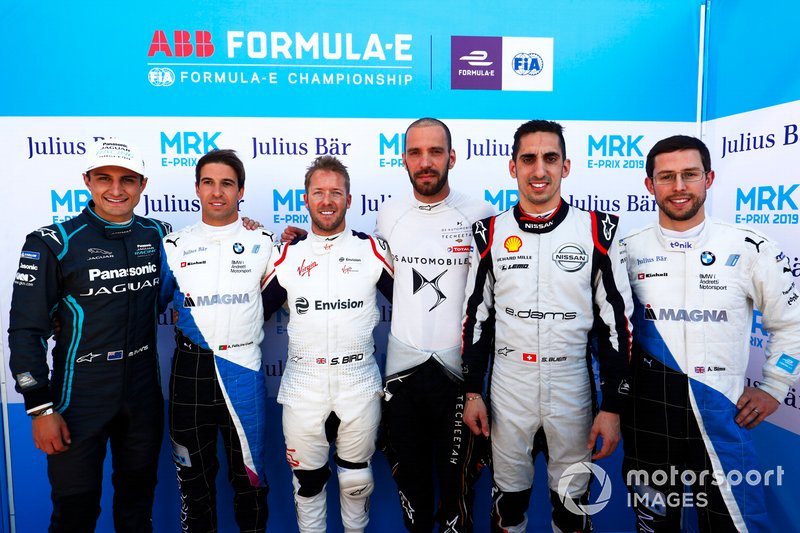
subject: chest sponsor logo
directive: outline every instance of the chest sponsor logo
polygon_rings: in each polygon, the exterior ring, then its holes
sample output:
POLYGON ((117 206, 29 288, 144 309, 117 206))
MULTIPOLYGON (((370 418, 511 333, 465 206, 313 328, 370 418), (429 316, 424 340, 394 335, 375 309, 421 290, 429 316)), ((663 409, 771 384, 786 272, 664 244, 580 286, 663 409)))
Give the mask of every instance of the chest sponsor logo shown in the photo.
POLYGON ((152 244, 148 243, 138 244, 137 243, 134 255, 139 256, 144 256, 151 255, 156 253, 156 248, 152 244))
POLYGON ((242 254, 245 250, 244 246, 241 243, 238 242, 234 243, 232 248, 235 254, 242 254))
POLYGON ((730 254, 725 264, 725 266, 732 267, 736 266, 740 258, 740 254, 730 254))
POLYGON ((518 252, 521 248, 523 244, 521 238, 515 235, 513 235, 505 239, 503 246, 510 253, 514 253, 518 252))
POLYGON ((303 315, 308 311, 309 307, 309 303, 307 299, 303 297, 300 297, 295 300, 295 307, 296 311, 299 315, 303 315))
POLYGON ((112 252, 105 250, 101 248, 92 247, 87 249, 87 252, 91 255, 86 259, 90 261, 92 260, 96 260, 113 258, 115 256, 112 252))
POLYGON ((447 248, 447 251, 451 253, 468 253, 472 252, 473 248, 472 246, 462 245, 460 246, 451 246, 447 248))
POLYGON ((653 308, 650 304, 646 304, 644 311, 644 319, 652 321, 673 321, 696 322, 728 322, 727 310, 719 310, 671 308, 653 308))
POLYGON ((252 268, 249 268, 246 262, 242 260, 232 260, 231 265, 230 272, 240 274, 248 273, 252 272, 252 268))
POLYGON ((529 309, 525 310, 517 310, 507 307, 506 306, 505 311, 506 314, 520 318, 526 319, 543 320, 549 319, 558 320, 574 320, 577 316, 577 312, 563 312, 541 311, 529 309))
POLYGON ((507 347, 503 347, 497 350, 498 355, 506 356, 510 353, 516 350, 512 349, 511 349, 507 347))
POLYGON ((206 263, 206 260, 198 261, 187 262, 185 261, 180 263, 180 267, 183 268, 200 265, 206 264, 206 263))
POLYGON ((412 268, 413 284, 413 294, 416 294, 429 285, 436 296, 436 301, 433 306, 429 308, 429 312, 433 310, 444 302, 448 298, 439 287, 439 282, 444 275, 449 271, 445 270, 433 278, 429 280, 414 268, 412 268))
POLYGON ((528 269, 530 265, 526 263, 514 263, 510 264, 501 264, 500 266, 500 270, 504 271, 508 270, 517 269, 528 269))
POLYGON ((699 276, 699 288, 703 290, 716 290, 723 291, 727 290, 727 285, 723 285, 716 275, 712 273, 705 274, 701 273, 699 276))
POLYGON ((306 276, 310 277, 310 274, 313 268, 317 267, 318 263, 316 261, 312 261, 310 264, 306 264, 305 258, 303 259, 300 266, 297 269, 298 275, 301 277, 306 276))
POLYGON ((31 286, 35 282, 37 278, 32 274, 24 272, 17 272, 15 278, 15 283, 20 285, 31 286))
POLYGON ((29 251, 25 251, 23 250, 20 255, 21 259, 37 260, 41 259, 40 258, 40 254, 39 252, 29 251))
POLYGON ((552 259, 559 268, 567 272, 575 272, 580 270, 589 262, 589 256, 580 245, 573 243, 568 243, 560 246, 553 255, 552 259))
POLYGON ((314 305, 315 310, 341 310, 363 308, 364 306, 364 301, 359 301, 347 299, 340 299, 331 301, 315 300, 314 305))
POLYGON ((700 260, 702 265, 707 266, 714 264, 716 257, 712 252, 708 251, 703 251, 700 256, 700 260))
POLYGON ((20 263, 19 265, 19 269, 21 270, 25 270, 38 271, 38 266, 33 264, 20 263))
MULTIPOLYGON (((201 245, 201 247, 185 250, 183 251, 183 255, 184 257, 198 252, 202 252, 207 250, 207 247, 202 247, 201 245)), ((167 242, 172 242, 168 240, 167 240, 167 242)))
POLYGON ((653 278, 664 277, 668 277, 668 273, 664 272, 665 273, 647 273, 641 272, 637 274, 637 279, 641 280, 653 278))
POLYGON ((250 303, 249 293, 231 294, 223 294, 201 295, 192 296, 190 293, 186 293, 184 300, 184 308, 195 307, 200 307, 216 305, 233 305, 246 303, 250 303))
POLYGON ((657 262, 662 262, 667 261, 667 256, 656 256, 651 258, 652 257, 636 258, 637 266, 648 263, 657 262))
POLYGON ((155 263, 147 263, 149 264, 139 266, 116 269, 108 269, 104 270, 100 269, 89 269, 89 281, 93 281, 97 279, 106 280, 133 277, 137 277, 156 273, 158 269, 155 263))
POLYGON ((161 280, 157 277, 150 279, 146 279, 142 281, 135 281, 117 284, 111 286, 93 287, 88 288, 86 292, 79 294, 84 297, 93 296, 118 294, 130 291, 136 291, 157 286, 161 280))
POLYGON ((667 243, 670 249, 677 250, 689 250, 693 249, 693 242, 684 240, 672 240, 667 243))

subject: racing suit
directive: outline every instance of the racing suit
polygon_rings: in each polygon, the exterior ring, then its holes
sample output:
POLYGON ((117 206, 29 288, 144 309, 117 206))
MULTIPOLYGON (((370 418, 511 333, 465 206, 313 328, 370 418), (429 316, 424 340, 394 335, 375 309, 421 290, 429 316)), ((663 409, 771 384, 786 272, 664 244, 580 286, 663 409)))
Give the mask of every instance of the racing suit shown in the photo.
POLYGON ((623 465, 637 516, 637 528, 641 531, 673 531, 680 527, 681 507, 673 498, 685 498, 683 482, 661 484, 652 481, 654 470, 697 473, 697 482, 692 487, 702 530, 733 531, 770 531, 762 484, 713 482, 721 475, 744 475, 760 466, 748 430, 735 424, 736 404, 744 390, 754 305, 762 312, 761 327, 769 332, 762 381, 756 385, 782 403, 791 384, 800 376, 800 305, 797 284, 783 263, 788 260, 770 239, 755 231, 708 218, 695 236, 669 236, 655 224, 627 236, 622 242, 635 301, 634 319, 635 329, 632 365, 634 398, 622 417, 625 457, 623 465))
POLYGON ((482 451, 488 447, 484 439, 475 437, 463 424, 464 392, 462 385, 460 352, 463 300, 472 242, 471 223, 493 214, 491 207, 452 190, 445 200, 436 204, 421 203, 412 196, 390 200, 381 205, 377 221, 377 233, 388 241, 394 255, 395 273, 391 324, 386 365, 386 390, 384 410, 385 450, 397 485, 406 528, 411 531, 430 532, 437 519, 442 531, 463 532, 472 530, 472 487, 478 476, 482 451), (433 465, 438 473, 440 503, 435 517, 433 465))
POLYGON ((591 451, 585 447, 593 420, 594 382, 588 348, 590 333, 597 338, 603 411, 619 414, 628 392, 627 375, 631 330, 629 319, 632 309, 630 288, 614 237, 618 221, 614 215, 575 208, 563 201, 548 218, 532 218, 522 212, 519 206, 473 225, 475 247, 467 287, 463 352, 465 387, 468 392, 481 392, 491 350, 481 345, 481 338, 494 333, 495 340, 490 389, 492 450, 494 490, 493 529, 524 533, 533 474, 531 455, 536 430, 543 427, 549 451, 548 478, 552 501, 554 531, 590 530, 589 517, 571 513, 563 500, 568 497, 574 501, 586 496, 590 475, 584 471, 575 475, 565 492, 556 492, 565 469, 577 463, 590 461, 591 451))
POLYGON ((302 533, 326 531, 326 482, 330 474, 328 463, 329 446, 325 427, 333 421, 338 424, 335 459, 339 483, 342 520, 345 531, 363 531, 368 522, 369 497, 374 487, 370 461, 375 448, 375 440, 380 417, 381 378, 374 354, 373 328, 378 324, 379 313, 376 303, 376 288, 391 298, 392 260, 385 242, 350 230, 326 238, 311 233, 289 245, 280 245, 274 256, 265 291, 265 306, 268 316, 287 301, 290 315, 287 331, 289 339, 288 356, 277 399, 283 406, 283 424, 287 460, 292 469, 295 501, 299 528, 302 533))
POLYGON ((267 231, 248 231, 238 219, 232 224, 216 227, 201 222, 165 236, 162 270, 162 306, 171 300, 177 313, 175 350, 170 381, 169 428, 182 498, 181 520, 184 531, 217 531, 215 480, 219 466, 217 458, 217 433, 221 431, 229 467, 229 479, 234 489, 235 518, 242 531, 265 531, 268 512, 266 496, 268 489, 265 473, 266 385, 260 347, 263 336, 263 309, 261 293, 273 247, 273 235, 267 231))
POLYGON ((47 457, 53 507, 51 531, 92 531, 99 515, 104 456, 110 438, 113 459, 114 521, 117 531, 152 531, 151 517, 159 452, 163 430, 163 406, 156 349, 156 330, 161 238, 169 229, 167 224, 134 215, 127 224, 112 224, 95 215, 93 201, 88 207, 74 219, 38 229, 27 236, 21 255, 12 296, 9 335, 11 371, 29 414, 51 405, 64 418, 71 436, 70 450, 47 457), (52 377, 47 363, 47 339, 51 334, 51 318, 61 324, 52 351, 53 362, 52 377))

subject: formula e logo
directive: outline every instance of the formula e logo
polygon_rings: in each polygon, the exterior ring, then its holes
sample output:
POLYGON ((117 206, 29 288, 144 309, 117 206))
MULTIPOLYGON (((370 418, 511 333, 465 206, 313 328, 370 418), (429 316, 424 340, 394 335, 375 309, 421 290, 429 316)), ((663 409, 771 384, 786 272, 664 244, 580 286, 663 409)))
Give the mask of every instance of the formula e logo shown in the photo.
POLYGON ((520 53, 515 55, 512 61, 512 66, 513 70, 517 75, 524 76, 534 76, 540 74, 543 68, 543 59, 539 54, 533 53, 520 53))
POLYGON ((493 61, 485 61, 488 57, 488 52, 484 50, 473 50, 468 54, 461 56, 459 60, 468 62, 469 65, 474 66, 491 66, 493 63, 493 61))
POLYGON ((304 314, 308 311, 309 307, 309 303, 307 299, 303 297, 296 298, 295 304, 296 312, 300 315, 304 314))
POLYGON ((175 74, 172 69, 165 67, 155 67, 150 70, 148 74, 148 80, 153 87, 167 87, 173 85, 175 81, 175 74))
POLYGON ((708 251, 703 251, 701 254, 700 259, 701 263, 705 266, 709 266, 713 264, 715 261, 715 256, 712 252, 708 251))
POLYGON ((437 301, 429 310, 429 312, 439 306, 442 302, 446 300, 446 296, 439 287, 439 281, 448 270, 444 271, 431 280, 426 279, 423 275, 419 273, 416 269, 412 268, 413 282, 413 294, 417 294, 422 289, 426 286, 431 286, 437 297, 437 301))

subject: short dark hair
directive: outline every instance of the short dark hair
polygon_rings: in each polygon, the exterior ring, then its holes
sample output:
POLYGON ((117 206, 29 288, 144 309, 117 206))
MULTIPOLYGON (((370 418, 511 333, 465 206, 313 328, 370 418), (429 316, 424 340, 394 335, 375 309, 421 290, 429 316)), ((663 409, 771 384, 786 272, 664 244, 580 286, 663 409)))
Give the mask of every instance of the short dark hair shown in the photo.
POLYGON ((200 158, 197 163, 195 169, 196 185, 199 185, 201 176, 201 170, 204 165, 212 163, 218 163, 226 165, 232 168, 236 174, 238 183, 238 189, 244 188, 245 178, 245 171, 243 163, 236 154, 235 150, 229 149, 216 149, 210 151, 200 158))
POLYGON ((423 117, 412 122, 406 129, 406 137, 408 134, 409 130, 415 127, 428 126, 440 126, 444 131, 446 136, 448 153, 452 150, 452 142, 451 133, 448 127, 445 123, 438 119, 430 117, 423 117))
POLYGON ((649 152, 646 159, 646 171, 648 177, 653 177, 656 156, 665 153, 688 150, 697 150, 700 154, 703 166, 703 170, 707 172, 711 170, 711 162, 709 150, 703 141, 694 137, 685 135, 676 135, 661 140, 656 143, 649 152))
POLYGON ((307 169, 305 176, 305 191, 307 195, 311 177, 317 170, 325 170, 334 172, 343 176, 345 180, 345 185, 346 193, 350 194, 350 177, 346 167, 338 158, 328 155, 317 157, 307 169))
POLYGON ((512 150, 512 159, 516 160, 522 137, 528 134, 540 132, 553 133, 558 136, 563 159, 567 159, 565 140, 563 134, 563 127, 558 122, 543 120, 531 120, 522 124, 516 131, 514 135, 514 144, 512 150))

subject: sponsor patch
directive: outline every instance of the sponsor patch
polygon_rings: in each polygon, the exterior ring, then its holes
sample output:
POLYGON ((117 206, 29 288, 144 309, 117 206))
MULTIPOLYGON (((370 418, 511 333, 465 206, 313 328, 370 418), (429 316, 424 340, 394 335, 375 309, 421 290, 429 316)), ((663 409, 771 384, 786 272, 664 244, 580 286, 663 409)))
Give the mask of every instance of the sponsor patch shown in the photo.
POLYGON ((33 386, 39 383, 32 376, 30 372, 25 372, 16 375, 15 378, 17 383, 21 389, 25 389, 33 386))
POLYGON ((782 354, 778 360, 776 364, 777 367, 790 373, 794 372, 800 363, 797 359, 787 355, 788 354, 782 354))
POLYGON ((172 455, 173 459, 177 465, 187 467, 191 467, 192 465, 189 452, 187 447, 178 444, 173 440, 171 441, 172 447, 172 455))
POLYGON ((35 260, 39 260, 40 258, 40 254, 39 252, 31 251, 27 251, 23 250, 20 255, 21 258, 26 259, 35 260))

